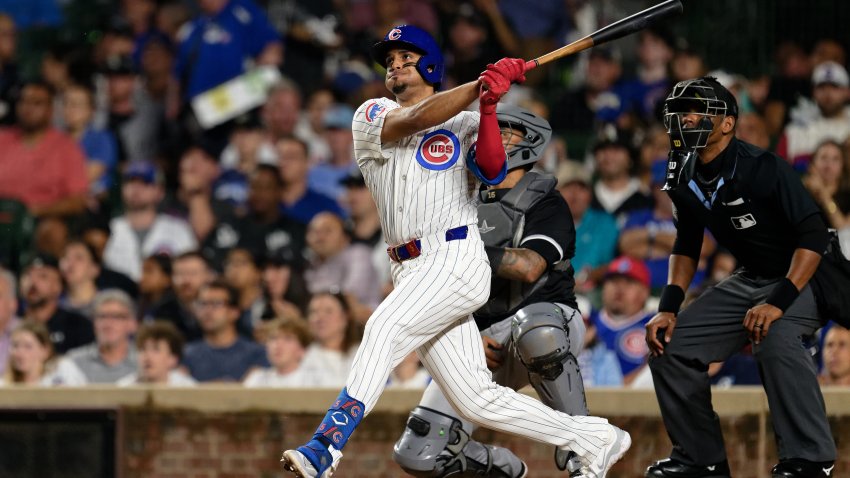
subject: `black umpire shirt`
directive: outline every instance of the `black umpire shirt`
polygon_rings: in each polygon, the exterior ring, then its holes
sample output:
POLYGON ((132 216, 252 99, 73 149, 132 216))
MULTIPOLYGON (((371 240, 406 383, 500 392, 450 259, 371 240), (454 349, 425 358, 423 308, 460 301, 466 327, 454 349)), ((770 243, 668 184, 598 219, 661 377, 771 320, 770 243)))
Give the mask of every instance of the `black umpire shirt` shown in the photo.
MULTIPOLYGON (((566 202, 557 190, 553 190, 535 204, 531 209, 526 212, 522 238, 519 247, 531 250, 539 254, 548 265, 547 269, 548 277, 544 285, 523 301, 513 310, 505 314, 493 317, 487 317, 477 313, 473 314, 480 331, 510 316, 518 310, 530 304, 542 302, 555 302, 577 309, 574 287, 575 287, 574 272, 571 266, 565 271, 553 271, 553 264, 562 260, 570 260, 575 254, 576 233, 571 212, 566 202)), ((494 202, 501 199, 510 189, 498 189, 492 199, 487 198, 486 202, 494 202)), ((501 292, 491 291, 491 295, 501 292)))
POLYGON ((787 162, 774 154, 733 138, 728 147, 707 166, 719 160, 719 175, 713 194, 708 194, 699 176, 700 168, 694 178, 687 184, 668 192, 674 204, 674 217, 677 229, 677 237, 672 253, 698 259, 702 243, 704 228, 708 228, 719 244, 733 254, 747 275, 768 278, 777 278, 786 276, 795 249, 804 248, 822 254, 829 240, 827 229, 815 202, 787 162))

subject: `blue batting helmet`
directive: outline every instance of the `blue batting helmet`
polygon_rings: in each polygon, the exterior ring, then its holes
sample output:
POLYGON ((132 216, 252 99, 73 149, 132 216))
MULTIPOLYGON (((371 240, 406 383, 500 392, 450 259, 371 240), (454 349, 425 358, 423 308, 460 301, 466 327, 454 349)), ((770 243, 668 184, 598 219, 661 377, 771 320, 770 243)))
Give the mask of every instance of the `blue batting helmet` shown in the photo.
POLYGON ((400 25, 392 28, 386 35, 383 40, 373 45, 371 52, 372 58, 377 62, 385 66, 387 53, 393 48, 405 48, 423 55, 416 63, 416 69, 428 84, 433 85, 435 89, 439 89, 444 74, 444 59, 439 47, 434 39, 427 31, 412 25, 400 25))

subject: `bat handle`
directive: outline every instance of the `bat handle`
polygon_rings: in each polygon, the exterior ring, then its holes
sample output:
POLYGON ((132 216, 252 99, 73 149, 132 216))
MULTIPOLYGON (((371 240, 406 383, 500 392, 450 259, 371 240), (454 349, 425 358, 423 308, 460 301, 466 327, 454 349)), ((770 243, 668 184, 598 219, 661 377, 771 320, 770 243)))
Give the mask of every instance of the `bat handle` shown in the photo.
POLYGON ((535 60, 530 60, 525 63, 525 71, 528 71, 533 69, 540 65, 537 59, 533 59, 535 60))

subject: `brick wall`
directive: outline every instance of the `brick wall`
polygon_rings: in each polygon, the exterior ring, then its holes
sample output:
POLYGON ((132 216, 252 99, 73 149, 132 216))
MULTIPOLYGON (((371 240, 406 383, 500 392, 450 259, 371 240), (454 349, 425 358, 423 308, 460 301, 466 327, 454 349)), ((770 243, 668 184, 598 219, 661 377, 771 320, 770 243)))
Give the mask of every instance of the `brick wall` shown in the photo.
MULTIPOLYGON (((254 412, 205 414, 186 410, 131 409, 124 412, 124 461, 125 478, 267 478, 284 476, 277 467, 281 450, 298 445, 310 436, 321 419, 320 415, 294 415, 254 412)), ((406 416, 402 414, 377 413, 369 416, 346 448, 343 463, 335 478, 386 478, 406 476, 391 460, 392 445, 403 428, 406 416)), ((735 478, 754 478, 766 476, 777 457, 772 434, 768 433, 764 446, 760 440, 759 415, 745 415, 722 420, 729 457, 735 478)), ((617 478, 641 477, 647 464, 668 454, 670 445, 660 419, 651 417, 610 417, 611 422, 630 431, 634 440, 631 450, 610 475, 617 478)), ((553 465, 551 447, 488 430, 478 430, 476 438, 509 447, 527 462, 533 478, 564 477, 553 465)), ((833 432, 844 431, 838 438, 841 461, 836 467, 834 477, 850 476, 850 417, 832 419, 833 432)))

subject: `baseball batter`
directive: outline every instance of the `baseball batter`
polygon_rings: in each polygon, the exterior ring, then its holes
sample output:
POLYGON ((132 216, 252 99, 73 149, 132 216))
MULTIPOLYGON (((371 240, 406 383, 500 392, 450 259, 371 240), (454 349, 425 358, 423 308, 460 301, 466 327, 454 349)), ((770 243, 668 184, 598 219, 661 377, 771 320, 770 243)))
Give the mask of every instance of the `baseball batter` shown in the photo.
POLYGON ((471 314, 487 302, 490 285, 490 267, 477 226, 477 179, 490 183, 500 183, 506 174, 505 154, 496 117, 496 104, 512 83, 524 81, 524 60, 504 58, 484 71, 479 80, 437 94, 443 75, 443 57, 430 34, 416 27, 405 25, 393 28, 372 50, 373 57, 387 67, 385 83, 397 100, 370 99, 357 110, 353 124, 357 162, 377 204, 391 259, 394 290, 370 317, 346 384, 309 443, 283 453, 283 467, 301 477, 330 477, 338 465, 344 447, 355 428, 376 403, 392 369, 414 349, 457 413, 470 422, 576 451, 589 476, 602 476, 630 448, 630 435, 597 417, 572 417, 491 381, 479 333, 471 314), (481 115, 462 111, 478 97, 481 115))
MULTIPOLYGON (((480 192, 481 203, 478 208, 478 225, 492 269, 491 296, 487 303, 473 315, 485 343, 485 353, 496 383, 516 389, 532 384, 545 405, 572 415, 587 415, 583 384, 576 358, 584 341, 585 326, 577 307, 574 291, 574 272, 569 262, 575 252, 575 229, 568 205, 555 189, 556 179, 530 170, 543 152, 551 135, 551 128, 547 121, 522 108, 498 104, 497 117, 508 157, 507 164, 508 173, 503 181, 480 192)), ((506 478, 526 476, 526 465, 509 450, 469 439, 475 426, 458 417, 437 385, 432 381, 418 406, 412 411, 405 430, 394 449, 394 458, 405 471, 414 476, 441 477, 469 474, 506 478)), ((571 452, 556 447, 555 464, 575 478, 582 475, 580 459, 571 452)))

